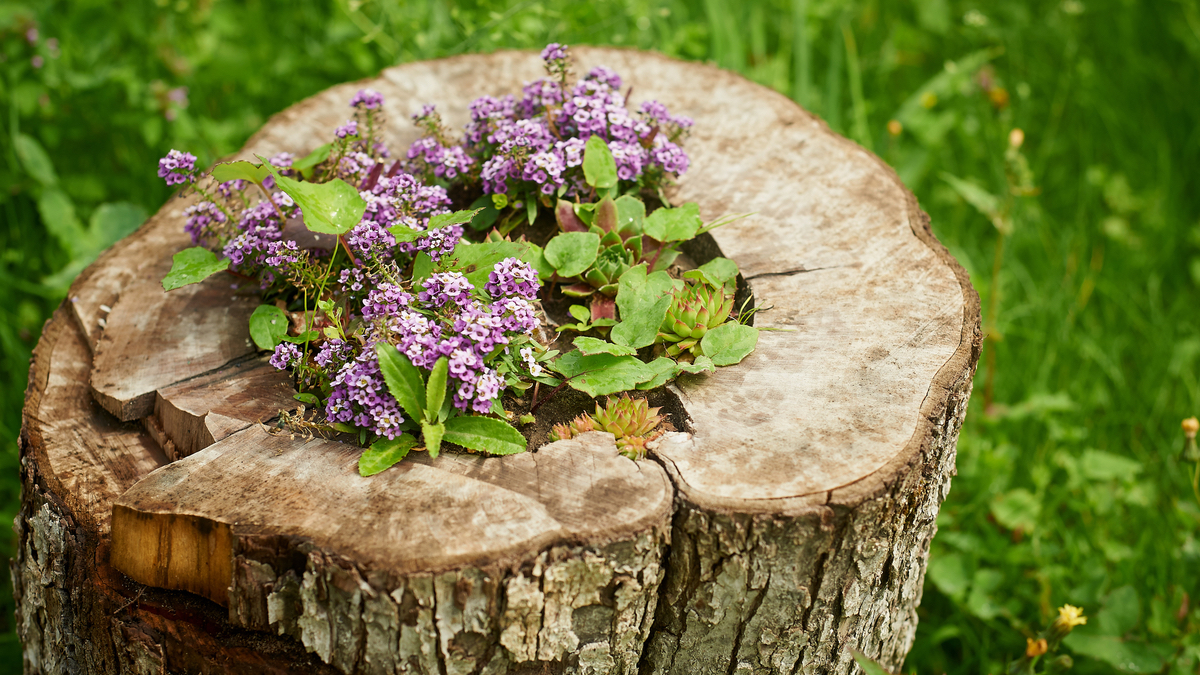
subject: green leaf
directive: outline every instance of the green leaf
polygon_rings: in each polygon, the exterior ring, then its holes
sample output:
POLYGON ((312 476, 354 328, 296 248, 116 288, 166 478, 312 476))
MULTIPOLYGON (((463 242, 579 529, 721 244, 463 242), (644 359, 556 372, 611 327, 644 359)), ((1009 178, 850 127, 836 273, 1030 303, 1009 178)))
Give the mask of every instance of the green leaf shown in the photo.
POLYGON ((483 195, 474 201, 469 208, 476 210, 476 215, 470 220, 470 226, 473 230, 480 231, 484 230, 493 225, 498 218, 499 212, 489 195, 483 195))
POLYGON ((1011 230, 1009 221, 1002 211, 1002 200, 974 182, 969 180, 962 179, 943 171, 941 176, 965 201, 990 220, 1001 233, 1006 234, 1011 230))
POLYGON ((445 440, 465 448, 495 455, 509 455, 526 451, 526 441, 523 435, 516 429, 504 421, 495 418, 475 416, 459 416, 447 420, 445 427, 445 440))
POLYGON ((164 290, 169 291, 187 285, 200 282, 212 275, 225 270, 230 266, 230 260, 226 258, 218 259, 214 253, 202 247, 193 247, 174 254, 172 269, 162 280, 164 290))
POLYGON ((446 425, 440 422, 434 422, 423 420, 421 423, 423 437, 426 449, 431 458, 436 458, 440 453, 441 443, 446 430, 446 425))
POLYGON ((473 210, 462 210, 451 213, 438 215, 431 217, 426 231, 430 231, 443 228, 452 225, 469 223, 481 209, 478 208, 473 210))
POLYGON ((676 369, 677 365, 675 361, 666 357, 659 357, 645 365, 655 372, 654 378, 637 385, 637 390, 647 390, 656 388, 664 385, 676 376, 676 369))
POLYGON ((636 354, 636 349, 622 345, 614 344, 597 338, 580 336, 574 339, 574 344, 584 355, 591 355, 604 353, 618 356, 631 355, 636 354))
POLYGON ((545 257, 543 249, 535 244, 529 243, 528 245, 530 250, 528 262, 538 273, 540 282, 543 283, 554 275, 556 271, 545 257))
POLYGON ((448 375, 448 358, 444 356, 439 358, 431 370, 426 387, 426 414, 436 415, 441 409, 446 396, 448 375))
POLYGON ((635 389, 637 385, 652 380, 658 375, 658 371, 633 356, 616 356, 608 354, 585 355, 576 350, 563 355, 549 365, 552 369, 570 379, 568 385, 591 396, 597 396, 635 389))
POLYGON ((89 221, 88 234, 88 243, 93 253, 99 253, 137 229, 146 219, 147 215, 145 209, 139 205, 128 202, 103 203, 95 209, 89 221))
POLYGON ((647 267, 644 262, 626 271, 619 280, 616 300, 622 321, 613 328, 610 337, 613 342, 637 349, 652 344, 672 302, 671 290, 675 283, 664 270, 647 275, 647 267))
POLYGON ((888 671, 883 668, 881 664, 867 656, 857 649, 851 649, 852 656, 856 662, 863 670, 866 675, 891 675, 888 671))
POLYGON ((1144 468, 1140 462, 1123 456, 1098 450, 1090 449, 1082 453, 1079 464, 1083 474, 1093 480, 1104 481, 1118 479, 1132 480, 1144 468))
POLYGON ((676 374, 684 373, 695 374, 706 372, 713 373, 716 369, 716 365, 712 359, 706 356, 702 355, 694 358, 693 363, 678 363, 676 367, 676 374))
POLYGON ((1103 607, 1097 614, 1094 621, 1095 629, 1100 634, 1115 636, 1123 636, 1134 630, 1138 624, 1141 610, 1139 597, 1134 587, 1127 585, 1113 590, 1106 599, 1103 607))
POLYGON ((475 244, 460 243, 449 257, 453 264, 447 269, 462 273, 476 289, 482 290, 495 264, 509 257, 514 257, 530 263, 534 253, 528 244, 505 241, 493 241, 475 244))
MULTIPOLYGON (((413 265, 412 283, 414 287, 419 287, 424 280, 430 277, 434 269, 434 264, 430 256, 424 252, 418 252, 414 258, 413 265)), ((459 247, 463 246, 460 243, 459 247)))
POLYGON ((375 345, 381 371, 390 392, 410 419, 417 420, 424 419, 425 386, 418 368, 394 346, 381 342, 375 345))
POLYGON ((212 168, 211 173, 213 179, 221 183, 236 180, 245 180, 259 185, 272 172, 264 166, 246 161, 237 161, 228 163, 217 164, 212 168))
POLYGON ((693 238, 703 224, 699 214, 698 205, 694 202, 689 202, 675 208, 661 208, 653 212, 646 218, 644 230, 645 234, 660 242, 685 241, 693 238))
POLYGON ((694 270, 689 271, 684 274, 684 278, 700 280, 715 288, 722 288, 730 284, 735 280, 739 270, 735 262, 726 258, 718 257, 694 270))
POLYGON ((315 394, 305 392, 292 395, 294 399, 311 406, 315 406, 319 404, 319 399, 315 394))
POLYGON ((636 235, 643 233, 645 217, 645 204, 639 199, 628 194, 615 200, 617 211, 617 230, 623 233, 636 235))
POLYGON ((597 234, 589 232, 571 232, 558 234, 548 242, 544 250, 544 255, 547 261, 556 269, 559 276, 566 278, 578 276, 594 263, 599 253, 600 238, 597 234))
POLYGON ((591 319, 591 314, 588 308, 582 305, 572 305, 568 308, 568 312, 578 321, 583 322, 587 322, 591 319))
POLYGON ((263 166, 269 170, 274 177, 278 188, 293 198, 302 211, 304 223, 308 230, 317 233, 341 235, 358 225, 366 209, 366 203, 355 188, 339 178, 323 183, 301 182, 281 175, 277 169, 264 160, 263 166))
POLYGON ((525 201, 526 211, 528 224, 532 226, 537 219, 538 207, 538 200, 536 192, 530 192, 526 194, 525 201))
POLYGON ((51 187, 42 191, 37 204, 39 214, 46 229, 73 258, 85 254, 87 235, 76 213, 74 203, 63 191, 56 187, 51 187))
POLYGON ((999 524, 1010 530, 1020 530, 1026 533, 1032 532, 1036 527, 1041 507, 1041 503, 1033 493, 1023 488, 1017 488, 1006 493, 995 496, 991 502, 991 513, 999 524))
POLYGON ((1088 634, 1077 629, 1064 639, 1063 644, 1077 654, 1097 659, 1106 662, 1120 672, 1127 673, 1156 673, 1163 669, 1164 659, 1153 646, 1123 640, 1117 637, 1088 634))
POLYGON ((381 439, 372 444, 360 457, 358 465, 360 476, 367 477, 377 474, 389 468, 405 458, 412 447, 416 445, 416 440, 412 435, 405 433, 394 439, 381 439))
POLYGON ((756 328, 731 321, 716 327, 705 334, 701 341, 701 350, 705 356, 710 357, 717 366, 726 366, 738 363, 754 350, 757 343, 759 332, 756 328))
POLYGON ((17 156, 24 170, 45 188, 57 184, 58 179, 51 161, 48 155, 39 143, 33 138, 27 135, 18 133, 13 140, 17 156))
POLYGON ((289 321, 285 311, 274 305, 262 304, 256 308, 249 320, 249 328, 250 334, 255 343, 260 349, 269 350, 274 349, 288 333, 289 321))
POLYGON ((614 158, 608 146, 601 137, 594 135, 588 139, 585 146, 583 164, 582 164, 587 184, 596 188, 608 188, 615 187, 618 181, 617 170, 614 158))
POLYGON ((291 168, 296 171, 307 174, 307 172, 319 164, 327 160, 330 154, 332 148, 332 144, 325 144, 318 147, 301 159, 294 161, 291 168))
POLYGON ((957 553, 931 555, 927 573, 928 577, 941 592, 957 602, 962 602, 971 583, 971 575, 967 568, 962 555, 957 553))
POLYGON ((310 341, 315 340, 320 337, 320 333, 314 330, 312 331, 307 331, 296 336, 290 336, 286 335, 281 338, 281 341, 285 342, 289 342, 297 344, 303 344, 310 341))

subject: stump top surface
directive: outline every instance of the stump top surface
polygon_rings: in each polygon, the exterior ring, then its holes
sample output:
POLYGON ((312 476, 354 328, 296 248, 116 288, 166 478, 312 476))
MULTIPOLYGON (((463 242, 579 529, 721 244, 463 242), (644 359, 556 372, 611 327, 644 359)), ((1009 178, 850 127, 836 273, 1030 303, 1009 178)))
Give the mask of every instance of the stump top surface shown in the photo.
MULTIPOLYGON (((480 500, 499 500, 455 535, 473 538, 472 560, 558 539, 602 541, 669 518, 671 491, 663 467, 686 499, 697 506, 748 513, 780 513, 827 503, 838 490, 883 479, 922 446, 933 431, 927 411, 944 403, 949 385, 970 370, 973 333, 978 330, 978 301, 963 271, 933 237, 915 201, 888 166, 788 100, 731 72, 634 51, 582 48, 574 50, 579 75, 599 64, 615 69, 633 89, 632 108, 651 98, 696 121, 685 147, 693 163, 672 194, 673 202, 696 201, 705 220, 748 211, 754 215, 712 232, 723 254, 735 260, 754 291, 762 333, 757 350, 741 364, 678 381, 677 391, 691 419, 692 434, 669 434, 654 452, 659 461, 624 467, 622 458, 606 458, 601 473, 623 485, 633 510, 598 513, 568 495, 596 473, 562 473, 558 497, 541 491, 554 474, 530 482, 521 476, 553 461, 552 450, 523 458, 438 458, 379 474, 367 488, 352 486, 350 449, 328 443, 266 439, 225 419, 226 440, 154 473, 120 500, 122 505, 145 512, 197 515, 251 530, 285 532, 389 565, 456 564, 456 538, 430 536, 420 548, 404 541, 417 530, 357 528, 314 524, 312 510, 321 502, 354 493, 349 503, 373 503, 377 491, 397 491, 434 475, 445 481, 437 495, 460 488, 480 500), (304 508, 277 500, 251 516, 253 499, 241 502, 214 493, 236 476, 247 492, 278 477, 299 492, 311 481, 304 508), (501 505, 510 501, 529 512, 525 526, 505 525, 501 505), (369 554, 346 536, 388 536, 369 554), (288 456, 318 457, 320 462, 285 467, 288 456), (195 487, 182 496, 164 497, 183 483, 195 487), (572 519, 580 514, 592 520, 591 530, 572 519)), ((171 304, 153 291, 175 252, 189 245, 183 232, 185 200, 172 200, 135 235, 114 247, 76 281, 69 305, 85 346, 93 352, 91 381, 94 398, 122 419, 135 419, 162 405, 170 385, 210 374, 222 359, 246 358, 244 316, 254 305, 220 278, 179 294, 181 311, 204 313, 210 327, 228 323, 232 332, 193 356, 171 351, 175 338, 161 340, 136 363, 137 385, 121 382, 116 364, 130 372, 129 346, 158 324, 144 310, 171 304), (228 309, 214 309, 228 295, 228 309)), ((239 153, 240 159, 286 151, 301 155, 321 144, 352 113, 347 103, 357 88, 372 87, 385 96, 386 141, 397 152, 419 137, 408 116, 427 102, 436 104, 450 128, 462 128, 474 97, 512 93, 543 73, 536 53, 502 52, 397 66, 370 80, 333 87, 276 115, 239 153)), ((418 500, 389 507, 422 510, 418 500)))

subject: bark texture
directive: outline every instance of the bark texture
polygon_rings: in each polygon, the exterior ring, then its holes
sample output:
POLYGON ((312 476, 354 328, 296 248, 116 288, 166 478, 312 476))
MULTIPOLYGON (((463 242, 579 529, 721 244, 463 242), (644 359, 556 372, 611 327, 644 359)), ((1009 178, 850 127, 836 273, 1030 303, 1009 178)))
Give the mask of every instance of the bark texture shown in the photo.
MULTIPOLYGON (((754 212, 689 250, 693 259, 723 254, 737 261, 759 308, 760 346, 746 361, 710 376, 682 378, 673 390, 689 419, 687 430, 662 437, 642 464, 618 457, 610 435, 591 434, 522 456, 489 459, 454 454, 411 460, 368 480, 356 476, 354 448, 328 440, 269 435, 257 423, 294 404, 289 384, 256 358, 245 327, 255 296, 221 278, 166 294, 156 285, 187 241, 181 212, 194 198, 176 199, 82 274, 45 331, 34 356, 21 436, 23 507, 16 523, 22 550, 12 566, 27 673, 291 672, 456 675, 515 673, 848 673, 857 670, 847 650, 854 646, 895 670, 912 644, 929 543, 949 484, 981 339, 978 300, 964 271, 933 237, 926 217, 889 167, 780 95, 724 71, 629 50, 579 49, 577 71, 608 64, 634 85, 635 101, 654 99, 697 121, 686 147, 693 165, 671 194, 673 202, 696 201, 707 221, 728 213, 754 212)), ((308 152, 345 120, 347 100, 362 86, 384 93, 390 147, 405 148, 419 135, 405 120, 424 103, 436 103, 449 126, 462 127, 471 98, 513 92, 542 73, 536 54, 505 52, 398 66, 369 81, 336 86, 274 116, 237 157, 308 152)))

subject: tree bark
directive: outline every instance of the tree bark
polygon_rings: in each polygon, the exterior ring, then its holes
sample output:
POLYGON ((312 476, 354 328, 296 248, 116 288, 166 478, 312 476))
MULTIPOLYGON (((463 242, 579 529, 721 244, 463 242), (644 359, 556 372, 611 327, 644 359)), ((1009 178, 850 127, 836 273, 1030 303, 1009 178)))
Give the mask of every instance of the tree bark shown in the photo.
MULTIPOLYGON (((721 253, 737 261, 758 309, 759 347, 746 361, 708 376, 683 377, 671 390, 687 417, 686 429, 661 437, 640 464, 618 456, 610 435, 595 433, 512 457, 419 456, 370 479, 356 476, 357 447, 327 439, 271 434, 258 424, 295 405, 289 382, 256 357, 245 327, 256 298, 223 277, 165 295, 156 284, 186 241, 179 198, 85 271, 44 332, 33 360, 21 434, 23 507, 16 523, 22 547, 12 566, 27 673, 117 672, 568 673, 853 673, 852 646, 898 669, 913 640, 928 549, 949 484, 981 339, 978 300, 965 272, 933 237, 926 217, 889 167, 780 95, 724 71, 634 51, 579 49, 578 72, 603 63, 624 76, 640 100, 656 99, 697 121, 686 147, 693 165, 670 194, 672 202, 697 201, 707 221, 728 213, 752 212, 687 251, 700 261, 721 253)), ((541 74, 536 54, 506 52, 398 66, 371 81, 337 86, 274 116, 238 156, 306 153, 347 117, 346 102, 360 86, 381 91, 390 120, 384 133, 392 149, 405 148, 419 133, 404 121, 425 102, 435 103, 451 127, 463 125, 471 98, 509 93, 541 74)))

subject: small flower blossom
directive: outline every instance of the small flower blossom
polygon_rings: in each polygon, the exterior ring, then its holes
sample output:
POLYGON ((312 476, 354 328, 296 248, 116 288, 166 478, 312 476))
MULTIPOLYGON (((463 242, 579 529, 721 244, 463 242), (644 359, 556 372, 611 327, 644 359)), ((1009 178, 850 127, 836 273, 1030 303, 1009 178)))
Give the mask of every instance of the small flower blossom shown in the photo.
POLYGON ((373 110, 382 107, 383 103, 383 96, 379 93, 370 89, 362 89, 357 92, 350 102, 350 107, 368 110, 373 110))
POLYGON ((302 356, 301 352, 295 343, 288 342, 281 342, 275 349, 273 354, 269 360, 270 365, 280 370, 286 369, 301 360, 302 356))
POLYGON ((339 139, 344 139, 350 137, 355 137, 358 135, 357 122, 356 120, 349 120, 348 122, 336 129, 335 136, 339 139))
POLYGON ((168 154, 159 161, 158 176, 164 179, 168 186, 195 182, 195 167, 196 157, 192 154, 172 149, 168 154))

